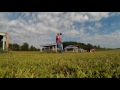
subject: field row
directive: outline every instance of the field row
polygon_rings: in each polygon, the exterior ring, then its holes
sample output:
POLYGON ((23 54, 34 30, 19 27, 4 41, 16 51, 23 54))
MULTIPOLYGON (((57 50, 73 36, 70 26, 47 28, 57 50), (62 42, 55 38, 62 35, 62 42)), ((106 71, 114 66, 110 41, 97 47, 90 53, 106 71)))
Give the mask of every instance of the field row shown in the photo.
POLYGON ((61 54, 57 53, 48 53, 30 52, 12 52, 1 54, 0 55, 0 77, 3 78, 119 78, 120 76, 120 50, 112 50, 108 51, 102 51, 91 53, 87 52, 81 53, 65 53, 61 54))

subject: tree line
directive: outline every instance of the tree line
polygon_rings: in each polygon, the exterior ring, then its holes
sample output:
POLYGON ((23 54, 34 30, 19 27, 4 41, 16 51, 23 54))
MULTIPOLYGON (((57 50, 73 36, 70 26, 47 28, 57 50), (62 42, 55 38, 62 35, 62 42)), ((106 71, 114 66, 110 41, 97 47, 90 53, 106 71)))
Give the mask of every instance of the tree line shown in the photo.
POLYGON ((96 46, 97 45, 93 45, 89 43, 87 44, 78 42, 68 41, 70 42, 67 41, 65 42, 63 42, 63 46, 64 48, 68 45, 74 45, 78 47, 79 48, 86 49, 84 50, 97 49, 102 50, 106 48, 101 48, 100 45, 96 46))
MULTIPOLYGON (((9 50, 16 51, 38 51, 41 49, 34 47, 32 44, 31 46, 26 42, 24 43, 22 44, 24 45, 20 45, 16 43, 12 44, 10 42, 9 46, 9 50)), ((64 48, 68 45, 75 45, 79 48, 86 49, 84 50, 94 49, 92 48, 97 49, 104 49, 106 48, 101 48, 98 44, 98 46, 90 44, 90 43, 87 44, 81 43, 70 41, 65 41, 67 42, 63 42, 63 48, 64 48)))
POLYGON ((12 44, 9 44, 9 50, 16 51, 38 51, 40 50, 32 45, 31 46, 26 42, 24 43, 22 44, 24 45, 20 45, 16 43, 12 44))

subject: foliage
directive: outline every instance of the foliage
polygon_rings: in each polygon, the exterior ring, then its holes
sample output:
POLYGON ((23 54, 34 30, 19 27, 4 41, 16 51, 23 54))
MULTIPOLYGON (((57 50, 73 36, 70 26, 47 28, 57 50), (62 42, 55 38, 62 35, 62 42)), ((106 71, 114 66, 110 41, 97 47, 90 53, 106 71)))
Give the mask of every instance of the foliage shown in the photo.
POLYGON ((24 44, 20 46, 20 45, 16 43, 12 44, 10 42, 9 46, 9 50, 16 51, 39 51, 39 49, 38 49, 32 45, 29 47, 29 45, 26 41, 25 43, 22 43, 24 44))
POLYGON ((21 46, 21 51, 29 51, 29 44, 25 42, 26 43, 22 43, 24 44, 21 46))
MULTIPOLYGON (((69 42, 67 41, 67 42, 63 42, 63 46, 64 46, 64 48, 69 45, 75 45, 78 46, 78 48, 82 48, 89 51, 89 50, 94 48, 94 49, 103 49, 103 48, 100 47, 99 45, 98 46, 93 46, 92 44, 88 43, 88 44, 80 43, 80 42, 73 42, 73 41, 69 41, 69 42)), ((106 49, 104 48, 104 49, 106 49)))
MULTIPOLYGON (((9 44, 9 50, 16 51, 39 51, 39 49, 38 49, 32 45, 31 46, 26 42, 24 43, 22 44, 24 45, 20 45, 16 43, 12 44, 9 44), (29 46, 30 46, 30 47, 29 48, 29 46)), ((86 44, 77 42, 69 41, 70 42, 66 41, 68 42, 63 42, 63 48, 64 48, 69 45, 75 45, 79 47, 77 48, 82 48, 88 51, 89 51, 89 50, 94 48, 95 49, 100 49, 105 50, 105 48, 101 48, 98 44, 98 46, 94 46, 91 44, 90 43, 86 44)))

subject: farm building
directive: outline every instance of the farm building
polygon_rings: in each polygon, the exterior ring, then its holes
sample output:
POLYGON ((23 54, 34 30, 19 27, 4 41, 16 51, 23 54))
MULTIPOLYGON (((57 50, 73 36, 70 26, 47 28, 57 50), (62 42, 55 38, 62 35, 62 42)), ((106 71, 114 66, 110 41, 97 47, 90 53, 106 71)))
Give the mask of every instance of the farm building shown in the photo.
POLYGON ((9 43, 9 34, 8 33, 0 32, 0 49, 4 51, 6 51, 4 50, 8 51, 9 43))
POLYGON ((41 49, 40 50, 41 52, 46 51, 52 51, 57 52, 58 48, 57 49, 57 44, 55 42, 54 44, 50 44, 40 45, 41 49))
MULTIPOLYGON (((49 51, 58 52, 59 48, 58 48, 56 43, 52 44, 50 44, 40 45, 41 49, 40 47, 40 52, 47 51, 49 51)), ((72 49, 73 52, 78 52, 78 47, 74 45, 69 45, 64 48, 64 49, 66 53, 69 49, 72 49)), ((63 46, 62 45, 62 47, 63 47, 63 46)))
POLYGON ((86 52, 88 51, 82 48, 79 48, 79 52, 86 52))
POLYGON ((68 49, 72 49, 73 52, 78 52, 78 47, 74 45, 69 45, 64 48, 66 53, 68 50, 68 49))

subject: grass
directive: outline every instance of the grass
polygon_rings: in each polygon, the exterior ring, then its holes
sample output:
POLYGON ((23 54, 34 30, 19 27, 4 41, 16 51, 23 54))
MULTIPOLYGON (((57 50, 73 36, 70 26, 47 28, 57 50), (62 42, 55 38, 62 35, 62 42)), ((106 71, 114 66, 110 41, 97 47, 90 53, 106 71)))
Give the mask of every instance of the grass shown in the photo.
POLYGON ((0 54, 0 78, 120 78, 120 50, 110 50, 108 51, 100 51, 91 53, 87 52, 79 53, 69 53, 69 52, 61 54, 59 53, 49 53, 31 52, 22 52, 12 51, 8 53, 6 53, 0 54))

